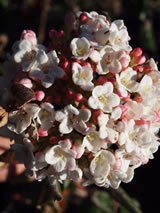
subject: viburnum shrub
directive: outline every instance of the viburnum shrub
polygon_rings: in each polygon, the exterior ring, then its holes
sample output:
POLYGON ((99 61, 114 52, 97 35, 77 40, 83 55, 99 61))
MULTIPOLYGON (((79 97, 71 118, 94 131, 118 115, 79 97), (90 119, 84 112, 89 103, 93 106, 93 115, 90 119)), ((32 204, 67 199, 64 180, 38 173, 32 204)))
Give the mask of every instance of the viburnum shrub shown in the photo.
POLYGON ((25 164, 27 175, 33 175, 38 181, 48 178, 51 184, 69 179, 75 181, 81 181, 84 186, 95 184, 99 186, 118 188, 121 182, 130 182, 133 178, 135 169, 153 159, 153 153, 157 151, 159 145, 158 138, 158 133, 160 126, 160 74, 154 59, 145 60, 141 48, 132 49, 129 43, 130 38, 123 20, 116 20, 110 23, 106 17, 95 12, 79 12, 75 15, 71 13, 65 17, 67 32, 53 30, 49 31, 49 43, 48 48, 38 43, 35 33, 31 30, 24 30, 19 40, 13 46, 13 51, 6 64, 6 71, 1 80, 1 98, 3 105, 9 114, 8 129, 19 136, 12 148, 18 161, 25 164))

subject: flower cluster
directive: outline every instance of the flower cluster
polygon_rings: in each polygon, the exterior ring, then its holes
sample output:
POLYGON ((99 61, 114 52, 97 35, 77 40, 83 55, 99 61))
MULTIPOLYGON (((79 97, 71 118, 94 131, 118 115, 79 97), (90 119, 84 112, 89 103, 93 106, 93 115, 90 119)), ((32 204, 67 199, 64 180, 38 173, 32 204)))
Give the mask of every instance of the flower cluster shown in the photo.
POLYGON ((110 23, 106 17, 95 12, 79 12, 75 15, 70 13, 65 18, 68 32, 52 30, 49 33, 50 41, 48 48, 38 43, 35 33, 30 30, 24 30, 19 41, 13 45, 13 52, 6 66, 7 71, 1 80, 7 89, 1 88, 2 102, 9 112, 9 120, 7 126, 9 130, 19 135, 21 139, 12 146, 15 151, 17 160, 26 165, 26 174, 35 176, 38 181, 48 178, 52 185, 57 181, 62 182, 67 179, 78 181, 82 180, 84 186, 95 184, 99 186, 118 188, 121 182, 130 182, 133 178, 135 169, 153 159, 153 153, 157 151, 159 145, 158 138, 158 133, 160 126, 160 74, 156 64, 153 59, 147 61, 140 48, 133 49, 129 44, 130 37, 122 19, 110 23))

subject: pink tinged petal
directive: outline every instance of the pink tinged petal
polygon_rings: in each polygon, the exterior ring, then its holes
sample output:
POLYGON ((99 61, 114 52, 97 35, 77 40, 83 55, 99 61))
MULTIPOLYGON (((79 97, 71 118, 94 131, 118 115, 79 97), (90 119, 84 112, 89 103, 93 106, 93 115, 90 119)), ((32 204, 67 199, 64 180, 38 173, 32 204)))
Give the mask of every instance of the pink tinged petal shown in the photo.
POLYGON ((91 96, 88 101, 88 104, 90 108, 95 109, 99 109, 100 107, 99 108, 99 103, 97 99, 92 96, 91 96))
POLYGON ((64 134, 68 134, 72 132, 73 130, 73 125, 67 118, 65 119, 60 123, 59 128, 60 133, 64 134))
POLYGON ((76 165, 76 162, 74 158, 67 158, 66 164, 65 168, 71 171, 75 169, 76 165))
POLYGON ((56 162, 53 166, 56 172, 60 172, 64 170, 67 162, 67 159, 65 158, 60 158, 59 161, 56 162))
POLYGON ((80 143, 82 142, 78 143, 80 144, 76 143, 72 146, 72 151, 73 149, 76 153, 76 157, 74 158, 78 159, 81 158, 85 150, 83 145, 80 143))

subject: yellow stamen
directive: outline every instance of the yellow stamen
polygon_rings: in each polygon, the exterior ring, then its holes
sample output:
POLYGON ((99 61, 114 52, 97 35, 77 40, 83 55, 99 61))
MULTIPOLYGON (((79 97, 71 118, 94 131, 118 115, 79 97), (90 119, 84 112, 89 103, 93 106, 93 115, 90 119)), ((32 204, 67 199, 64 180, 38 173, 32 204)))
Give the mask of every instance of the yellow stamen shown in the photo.
POLYGON ((77 55, 82 56, 84 55, 85 51, 83 48, 80 48, 76 50, 77 55))
POLYGON ((105 62, 107 65, 111 63, 111 59, 110 55, 109 55, 105 57, 105 62))
POLYGON ((82 72, 79 74, 79 78, 84 79, 82 80, 87 80, 87 76, 82 72))
POLYGON ((98 100, 103 104, 107 104, 108 100, 108 98, 104 95, 102 95, 98 97, 98 100))
POLYGON ((127 87, 131 82, 131 81, 125 78, 122 78, 121 81, 122 84, 127 87))
POLYGON ((134 142, 136 142, 138 138, 137 134, 135 133, 131 133, 129 136, 130 139, 134 142))
POLYGON ((121 38, 118 36, 116 36, 115 41, 116 44, 120 44, 121 42, 121 38))
POLYGON ((98 139, 99 138, 97 133, 93 132, 91 132, 87 135, 87 139, 92 142, 98 139))

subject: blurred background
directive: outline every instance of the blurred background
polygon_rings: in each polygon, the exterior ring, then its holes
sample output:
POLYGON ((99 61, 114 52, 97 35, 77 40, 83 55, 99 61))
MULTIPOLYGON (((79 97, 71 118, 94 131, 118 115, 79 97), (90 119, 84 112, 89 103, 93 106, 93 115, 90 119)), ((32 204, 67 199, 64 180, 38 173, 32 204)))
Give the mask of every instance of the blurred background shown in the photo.
MULTIPOLYGON (((87 11, 96 11, 107 16, 109 20, 123 19, 130 35, 131 39, 130 43, 133 48, 140 47, 143 49, 145 57, 153 57, 156 61, 160 61, 160 0, 70 0, 0 0, 0 71, 3 69, 2 65, 5 60, 7 55, 11 50, 12 44, 19 39, 21 32, 25 29, 31 29, 35 31, 41 43, 48 44, 48 33, 49 29, 64 30, 64 17, 68 12, 87 11)), ((99 213, 103 212, 110 213, 127 213, 134 212, 134 210, 127 210, 125 207, 127 204, 118 200, 115 195, 111 191, 107 191, 95 187, 91 187, 84 189, 78 185, 66 185, 62 191, 65 197, 64 201, 59 204, 53 202, 53 192, 46 182, 39 183, 26 179, 23 174, 23 165, 16 166, 0 163, 0 192, 1 196, 0 201, 0 212, 2 213, 41 212, 45 213, 62 212, 88 212, 99 213), (124 203, 124 208, 121 204, 124 203)), ((152 212, 156 213, 160 212, 160 198, 159 194, 160 190, 160 153, 156 153, 155 158, 147 164, 136 170, 135 176, 132 182, 128 184, 122 184, 123 190, 124 188, 128 195, 123 192, 121 194, 134 198, 138 201, 132 200, 135 206, 140 205, 143 213, 147 213, 152 212)), ((0 152, 6 151, 8 142, 0 139, 0 152)))

